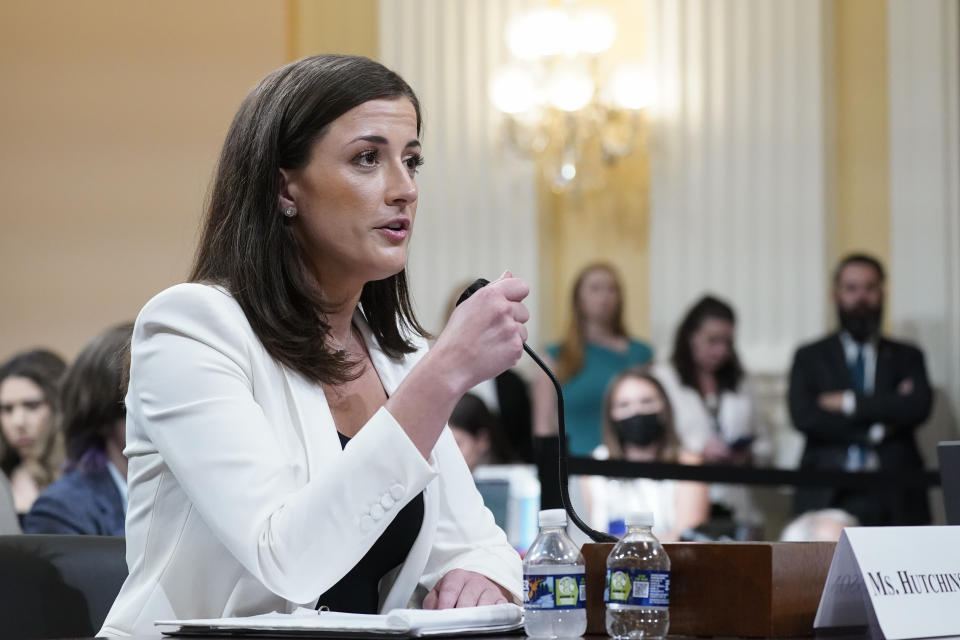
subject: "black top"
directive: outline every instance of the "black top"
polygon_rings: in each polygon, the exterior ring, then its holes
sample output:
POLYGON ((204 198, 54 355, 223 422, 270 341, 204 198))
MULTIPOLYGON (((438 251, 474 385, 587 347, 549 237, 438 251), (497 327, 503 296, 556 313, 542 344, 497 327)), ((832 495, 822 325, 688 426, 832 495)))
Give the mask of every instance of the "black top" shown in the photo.
MULTIPOLYGON (((342 578, 319 598, 316 608, 325 607, 332 611, 374 614, 378 612, 379 598, 378 586, 381 579, 393 569, 404 562, 422 526, 424 510, 422 491, 400 510, 383 533, 358 563, 342 578)), ((338 432, 342 447, 351 439, 338 432)))

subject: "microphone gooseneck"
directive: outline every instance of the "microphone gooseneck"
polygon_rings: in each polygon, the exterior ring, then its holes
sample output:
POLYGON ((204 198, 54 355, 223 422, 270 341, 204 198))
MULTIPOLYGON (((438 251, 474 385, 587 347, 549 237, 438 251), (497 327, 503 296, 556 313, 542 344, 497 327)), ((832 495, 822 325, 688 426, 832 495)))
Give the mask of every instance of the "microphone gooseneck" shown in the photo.
MULTIPOLYGON (((561 386, 555 375, 543 361, 525 342, 522 348, 546 374, 551 381, 556 391, 557 399, 559 450, 558 454, 559 484, 561 503, 570 520, 583 532, 595 542, 617 542, 617 537, 595 530, 582 521, 573 508, 569 499, 568 486, 569 479, 567 463, 567 449, 565 427, 563 395, 561 386)), ((479 278, 470 285, 461 295, 456 304, 457 307, 477 291, 489 283, 487 279, 479 278)))

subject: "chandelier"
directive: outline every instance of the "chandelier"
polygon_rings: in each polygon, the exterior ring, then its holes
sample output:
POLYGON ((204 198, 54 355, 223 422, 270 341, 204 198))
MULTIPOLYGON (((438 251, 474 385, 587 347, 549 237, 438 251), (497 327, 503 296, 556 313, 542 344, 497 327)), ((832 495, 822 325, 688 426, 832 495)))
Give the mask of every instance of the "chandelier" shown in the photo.
POLYGON ((634 151, 642 136, 641 110, 649 104, 648 82, 643 68, 638 62, 619 62, 602 75, 601 54, 610 49, 616 38, 616 19, 601 7, 576 5, 568 2, 562 6, 541 7, 518 15, 507 23, 505 38, 513 59, 496 70, 490 80, 490 97, 495 107, 505 115, 505 130, 510 146, 541 161, 545 178, 555 192, 561 193, 572 187, 579 189, 603 188, 605 168, 634 151))

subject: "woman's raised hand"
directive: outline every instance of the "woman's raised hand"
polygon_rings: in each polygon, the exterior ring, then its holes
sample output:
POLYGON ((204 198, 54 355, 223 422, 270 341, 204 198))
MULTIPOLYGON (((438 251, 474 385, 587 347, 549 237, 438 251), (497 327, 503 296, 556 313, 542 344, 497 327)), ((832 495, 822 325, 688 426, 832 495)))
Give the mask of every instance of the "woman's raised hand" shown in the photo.
POLYGON ((384 405, 401 425, 424 456, 428 457, 455 405, 465 392, 480 382, 493 377, 515 364, 520 357, 527 334, 524 324, 530 316, 522 301, 530 291, 526 283, 506 271, 499 279, 480 289, 456 309, 433 347, 413 369, 384 405))
POLYGON ((497 280, 480 289, 455 309, 432 350, 436 364, 445 368, 452 379, 465 392, 480 382, 498 375, 515 364, 522 354, 522 347, 527 338, 526 324, 530 314, 522 302, 530 292, 527 284, 507 271, 497 280))

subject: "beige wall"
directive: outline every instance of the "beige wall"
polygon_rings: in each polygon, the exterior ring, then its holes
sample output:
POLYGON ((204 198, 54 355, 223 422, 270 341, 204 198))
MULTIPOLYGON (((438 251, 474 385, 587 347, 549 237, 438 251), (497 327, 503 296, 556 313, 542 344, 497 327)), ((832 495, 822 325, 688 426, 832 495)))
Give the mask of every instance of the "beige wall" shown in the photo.
POLYGON ((835 39, 836 177, 836 227, 832 245, 836 253, 832 261, 852 251, 868 251, 889 265, 890 249, 889 159, 886 3, 875 0, 838 0, 835 4, 835 39))
MULTIPOLYGON (((204 195, 225 130, 243 95, 263 74, 289 59, 327 50, 377 56, 377 0, 224 0, 151 2, 114 0, 78 3, 67 0, 40 0, 0 4, 0 141, 0 196, 3 230, 0 236, 1 359, 26 346, 46 344, 72 357, 87 338, 109 324, 132 316, 153 293, 186 277, 194 247, 204 195)), ((836 3, 837 217, 833 244, 837 252, 864 248, 886 259, 889 254, 885 4, 871 0, 841 0, 836 3)), ((567 321, 567 292, 577 270, 585 263, 603 257, 622 269, 627 289, 627 314, 630 330, 642 336, 648 332, 648 245, 647 158, 639 153, 613 170, 613 189, 579 198, 541 191, 542 283, 554 294, 543 298, 544 337, 555 337, 567 321)), ((621 21, 616 56, 623 58, 643 58, 642 4, 623 0, 605 0, 621 21)))
POLYGON ((35 0, 0 4, 0 141, 0 210, 3 216, 0 240, 2 320, 0 358, 32 345, 47 345, 72 358, 86 340, 107 325, 134 317, 144 302, 161 289, 184 279, 191 260, 204 195, 229 120, 248 89, 263 75, 286 60, 286 6, 280 0, 174 0, 161 3, 138 0, 99 0, 95 2, 35 0))
POLYGON ((378 0, 287 0, 290 37, 288 43, 290 59, 321 53, 336 53, 357 55, 378 58, 378 0))

